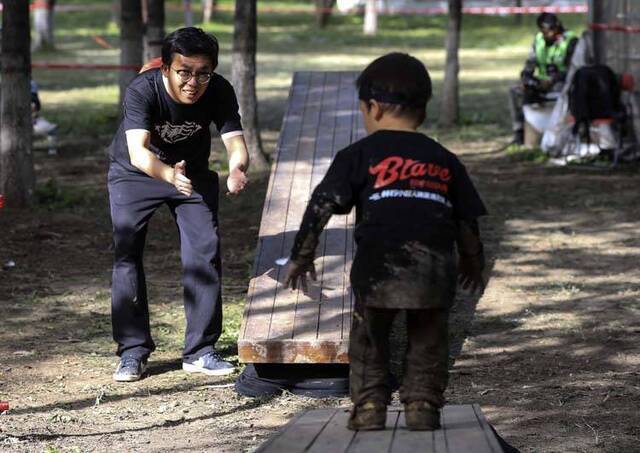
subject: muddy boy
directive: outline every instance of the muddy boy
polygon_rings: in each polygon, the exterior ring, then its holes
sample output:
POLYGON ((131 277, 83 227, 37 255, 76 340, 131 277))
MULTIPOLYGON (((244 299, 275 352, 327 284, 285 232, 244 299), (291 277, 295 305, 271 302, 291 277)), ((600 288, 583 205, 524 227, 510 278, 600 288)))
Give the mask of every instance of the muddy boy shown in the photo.
POLYGON ((391 393, 388 377, 389 357, 389 334, 394 317, 401 311, 406 311, 408 343, 400 399, 404 403, 407 427, 419 431, 439 428, 439 410, 444 404, 444 393, 448 379, 448 313, 455 296, 457 276, 465 289, 474 291, 483 289, 482 274, 484 259, 477 218, 486 214, 486 209, 465 168, 455 155, 432 139, 416 130, 426 118, 426 106, 432 94, 431 80, 425 66, 413 56, 392 52, 375 60, 363 71, 357 80, 361 111, 368 136, 338 152, 323 180, 315 189, 305 213, 291 253, 287 282, 293 288, 306 284, 306 274, 315 279, 314 256, 320 234, 333 214, 347 214, 355 205, 356 211, 355 239, 357 247, 350 278, 355 297, 354 315, 349 348, 351 370, 350 389, 353 406, 348 428, 356 430, 383 429, 391 393))

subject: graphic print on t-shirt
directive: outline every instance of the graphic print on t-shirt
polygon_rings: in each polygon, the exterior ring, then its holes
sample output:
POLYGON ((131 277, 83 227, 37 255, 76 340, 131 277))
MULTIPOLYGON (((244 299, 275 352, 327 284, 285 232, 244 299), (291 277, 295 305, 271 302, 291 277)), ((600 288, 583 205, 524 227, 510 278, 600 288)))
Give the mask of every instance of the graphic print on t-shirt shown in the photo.
POLYGON ((380 189, 388 186, 398 181, 404 181, 408 180, 411 190, 386 189, 372 194, 368 200, 375 201, 386 198, 415 198, 436 201, 451 208, 451 204, 445 195, 448 191, 448 183, 451 178, 451 173, 448 168, 432 163, 426 163, 412 159, 406 159, 400 156, 389 156, 374 166, 369 167, 369 173, 376 177, 373 188, 380 189), (416 190, 426 188, 434 191, 416 190))
POLYGON ((199 131, 202 127, 199 123, 188 121, 182 124, 174 125, 165 120, 165 123, 161 125, 156 125, 155 128, 161 139, 167 143, 172 144, 187 139, 199 131))

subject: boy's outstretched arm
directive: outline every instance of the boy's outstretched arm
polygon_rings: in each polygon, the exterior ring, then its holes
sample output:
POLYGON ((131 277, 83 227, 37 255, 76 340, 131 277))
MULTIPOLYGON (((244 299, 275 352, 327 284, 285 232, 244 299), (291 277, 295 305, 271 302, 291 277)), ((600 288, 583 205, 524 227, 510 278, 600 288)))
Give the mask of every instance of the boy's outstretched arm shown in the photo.
POLYGON ((316 270, 313 262, 320 235, 332 215, 340 209, 334 201, 324 198, 317 198, 313 197, 308 205, 304 215, 292 249, 285 281, 286 286, 296 290, 300 285, 305 293, 307 289, 306 277, 308 273, 312 280, 316 281, 316 270))
POLYGON ((484 269, 485 263, 483 245, 480 239, 477 219, 463 220, 458 222, 458 235, 456 240, 458 248, 459 259, 458 264, 458 278, 460 283, 465 290, 469 289, 470 293, 483 293, 485 285, 482 273, 484 269))

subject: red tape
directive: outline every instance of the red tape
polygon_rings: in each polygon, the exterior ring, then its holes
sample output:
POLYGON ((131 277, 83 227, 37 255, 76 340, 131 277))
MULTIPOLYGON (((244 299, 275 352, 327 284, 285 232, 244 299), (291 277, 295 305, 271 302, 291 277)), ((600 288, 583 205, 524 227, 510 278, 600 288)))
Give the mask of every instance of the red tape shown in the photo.
MULTIPOLYGON (((480 15, 498 15, 521 14, 539 14, 543 12, 556 13, 584 13, 588 12, 588 6, 585 4, 582 5, 564 6, 540 6, 518 7, 462 7, 463 14, 480 15)), ((379 15, 391 15, 395 14, 404 15, 435 15, 448 13, 448 8, 444 7, 418 7, 416 8, 382 8, 377 11, 379 15)), ((310 13, 322 12, 339 14, 341 13, 354 14, 360 10, 352 9, 342 12, 332 8, 320 8, 314 9, 304 8, 258 7, 258 14, 263 13, 310 13)), ((220 11, 225 10, 224 6, 218 6, 216 10, 220 11)))
POLYGON ((107 64, 92 64, 52 63, 48 63, 32 63, 31 67, 34 69, 75 69, 98 70, 114 70, 137 71, 141 69, 142 65, 129 65, 107 64))
MULTIPOLYGON (((588 5, 561 6, 538 6, 516 7, 469 7, 463 8, 463 13, 467 14, 488 15, 531 14, 539 14, 543 12, 556 13, 588 13, 588 5)), ((446 7, 432 7, 430 8, 417 8, 379 9, 377 13, 381 15, 404 14, 424 14, 428 15, 447 14, 448 10, 446 7)), ((278 7, 258 6, 258 13, 305 13, 312 14, 317 12, 342 13, 334 8, 311 9, 313 8, 278 7)), ((55 7, 55 11, 64 12, 111 10, 110 6, 105 4, 91 5, 60 4, 55 7)), ((233 6, 218 5, 216 11, 233 12, 233 6)), ((170 4, 165 7, 173 11, 184 11, 184 7, 170 4)), ((31 5, 31 9, 45 7, 46 2, 40 0, 31 5)), ((345 12, 351 14, 357 12, 356 8, 345 12)), ((3 6, 0 2, 0 12, 3 6)))
POLYGON ((620 24, 614 23, 590 23, 589 26, 590 29, 598 31, 612 31, 626 33, 640 33, 640 27, 636 26, 628 26, 620 24))

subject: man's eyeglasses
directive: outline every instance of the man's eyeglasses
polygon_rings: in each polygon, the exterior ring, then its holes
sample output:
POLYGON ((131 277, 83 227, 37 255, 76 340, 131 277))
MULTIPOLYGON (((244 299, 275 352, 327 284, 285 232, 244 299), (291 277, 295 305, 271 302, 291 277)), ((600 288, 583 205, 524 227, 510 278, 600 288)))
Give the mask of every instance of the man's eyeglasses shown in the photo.
POLYGON ((170 68, 176 72, 179 78, 183 83, 187 83, 193 76, 198 84, 204 84, 210 81, 212 73, 203 72, 201 73, 191 73, 190 71, 182 69, 177 70, 170 68))

